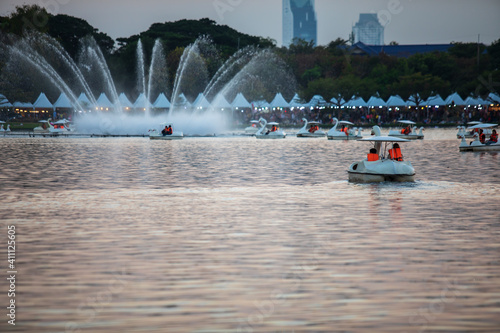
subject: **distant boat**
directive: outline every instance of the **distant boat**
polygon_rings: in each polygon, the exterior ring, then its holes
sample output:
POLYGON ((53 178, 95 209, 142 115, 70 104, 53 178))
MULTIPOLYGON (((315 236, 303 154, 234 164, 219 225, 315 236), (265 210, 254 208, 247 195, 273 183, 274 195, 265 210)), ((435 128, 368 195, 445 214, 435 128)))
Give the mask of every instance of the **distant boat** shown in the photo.
POLYGON ((302 118, 303 122, 305 123, 303 127, 296 133, 297 137, 311 137, 309 138, 325 137, 326 133, 318 128, 320 123, 316 121, 312 121, 308 122, 306 118, 302 118))

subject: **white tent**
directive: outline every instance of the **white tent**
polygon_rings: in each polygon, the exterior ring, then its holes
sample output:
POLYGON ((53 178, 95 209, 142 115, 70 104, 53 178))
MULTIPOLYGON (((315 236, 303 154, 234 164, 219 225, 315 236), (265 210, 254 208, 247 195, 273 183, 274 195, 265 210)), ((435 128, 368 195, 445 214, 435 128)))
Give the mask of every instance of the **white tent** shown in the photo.
POLYGON ((232 106, 221 93, 213 99, 211 105, 215 108, 221 109, 222 110, 227 109, 231 109, 232 107, 232 106))
POLYGON ((65 93, 63 92, 62 92, 57 100, 53 105, 54 108, 73 108, 73 106, 69 100, 69 99, 65 93))
POLYGON ((390 96, 386 103, 388 108, 399 107, 404 107, 406 106, 406 102, 398 95, 393 95, 391 96, 390 96))
POLYGON ((153 107, 159 109, 170 109, 171 105, 170 101, 168 99, 164 93, 160 93, 158 97, 154 103, 153 102, 153 107))
POLYGON ((0 94, 0 108, 6 108, 11 107, 13 106, 3 94, 0 94))
POLYGON ((33 108, 36 109, 44 109, 53 108, 53 104, 51 103, 50 102, 44 93, 42 92, 37 99, 33 104, 33 108))
POLYGON ((500 103, 500 96, 491 92, 488 96, 487 100, 491 101, 492 102, 497 104, 500 103))
POLYGON ((90 101, 86 94, 82 92, 78 98, 77 100, 80 105, 88 108, 92 108, 95 107, 90 101))
POLYGON ((290 106, 290 105, 284 98, 281 93, 277 93, 275 97, 271 103, 270 102, 270 106, 273 110, 276 108, 289 108, 290 106))
POLYGON ((332 105, 336 107, 336 108, 340 107, 344 107, 346 103, 346 101, 344 99, 339 96, 339 98, 341 98, 339 102, 339 99, 335 97, 332 97, 330 101, 332 105))
POLYGON ((357 97, 353 96, 346 104, 346 106, 353 108, 360 107, 365 107, 369 106, 367 104, 361 96, 357 97))
POLYGON ((13 107, 15 108, 24 109, 31 109, 33 108, 33 104, 29 102, 22 102, 16 101, 13 103, 13 107))
POLYGON ((144 94, 145 93, 140 93, 138 97, 135 102, 134 101, 133 107, 137 109, 143 108, 151 108, 152 106, 152 105, 144 94))
POLYGON ((234 108, 250 108, 252 107, 250 103, 247 100, 242 93, 238 93, 233 101, 231 105, 234 108))
POLYGON ((445 103, 447 105, 465 105, 465 103, 464 101, 457 92, 454 92, 454 93, 450 95, 446 98, 445 103))
POLYGON ((306 107, 308 106, 306 102, 300 98, 300 96, 296 93, 290 102, 290 104, 289 102, 291 108, 301 108, 306 107))
POLYGON ((271 104, 265 100, 257 100, 259 101, 254 101, 251 103, 254 109, 269 109, 271 108, 271 104))
POLYGON ((445 106, 446 104, 439 94, 433 96, 431 96, 426 100, 424 104, 427 106, 445 106))
POLYGON ((118 98, 119 106, 123 108, 132 108, 133 106, 132 104, 125 94, 122 92, 119 96, 118 98))
POLYGON ((329 106, 329 103, 320 95, 314 95, 309 102, 308 105, 311 108, 323 108, 329 106))
POLYGON ((173 103, 175 100, 175 104, 174 107, 179 108, 190 108, 191 106, 191 105, 184 94, 184 93, 179 94, 176 99, 173 99, 173 103))
POLYGON ((378 96, 373 96, 365 103, 370 107, 379 107, 379 108, 388 106, 387 105, 387 104, 383 99, 378 96))
POLYGON ((108 98, 105 93, 101 93, 99 97, 96 102, 96 106, 97 108, 101 108, 102 110, 107 109, 115 107, 114 106, 108 98))
POLYGON ((211 105, 204 95, 203 93, 199 93, 199 94, 193 103, 192 106, 197 109, 207 109, 211 108, 211 105))

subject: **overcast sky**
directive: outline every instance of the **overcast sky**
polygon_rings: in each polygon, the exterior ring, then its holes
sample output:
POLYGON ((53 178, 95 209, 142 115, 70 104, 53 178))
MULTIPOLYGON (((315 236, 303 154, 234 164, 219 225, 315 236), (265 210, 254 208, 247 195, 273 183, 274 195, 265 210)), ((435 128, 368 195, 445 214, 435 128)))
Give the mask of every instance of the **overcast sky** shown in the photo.
MULTIPOLYGON (((381 22, 385 27, 385 44, 395 41, 401 44, 425 44, 459 42, 476 42, 479 34, 481 43, 489 44, 500 38, 500 0, 319 0, 315 0, 318 25, 318 44, 325 45, 337 38, 347 39, 360 13, 377 13, 381 22)), ((282 0, 100 0, 0 0, 0 15, 5 16, 11 13, 18 4, 37 4, 45 7, 53 14, 66 14, 85 19, 93 26, 115 39, 119 37, 127 37, 147 30, 152 23, 209 17, 221 24, 227 25, 241 32, 251 35, 274 38, 280 46, 282 42, 282 0)))

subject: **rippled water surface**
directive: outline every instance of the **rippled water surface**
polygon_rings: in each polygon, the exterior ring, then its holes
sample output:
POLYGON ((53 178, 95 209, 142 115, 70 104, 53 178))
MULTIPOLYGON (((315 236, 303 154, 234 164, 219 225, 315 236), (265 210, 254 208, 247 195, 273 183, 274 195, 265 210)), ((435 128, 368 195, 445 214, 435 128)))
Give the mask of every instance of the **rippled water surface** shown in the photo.
POLYGON ((0 331, 31 332, 496 332, 500 326, 500 266, 499 153, 460 153, 454 130, 427 130, 425 139, 403 145, 403 153, 417 171, 415 183, 350 184, 346 179, 349 164, 364 157, 371 144, 363 142, 342 142, 314 139, 257 140, 251 137, 195 138, 161 142, 140 138, 0 138, 0 212, 3 244, 7 244, 7 225, 17 225, 16 327, 6 324, 7 283, 0 283, 0 331))

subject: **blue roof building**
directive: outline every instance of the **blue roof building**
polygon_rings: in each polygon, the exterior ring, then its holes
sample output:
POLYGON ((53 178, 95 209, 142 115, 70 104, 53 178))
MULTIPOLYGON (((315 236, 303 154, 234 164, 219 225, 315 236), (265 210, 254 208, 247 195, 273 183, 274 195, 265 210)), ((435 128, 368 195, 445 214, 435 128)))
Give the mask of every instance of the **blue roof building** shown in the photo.
POLYGON ((350 47, 351 54, 357 55, 361 55, 376 56, 380 54, 385 54, 390 56, 401 57, 409 57, 418 53, 443 52, 447 52, 449 48, 453 46, 453 44, 422 44, 400 45, 367 45, 361 42, 357 42, 350 47))

